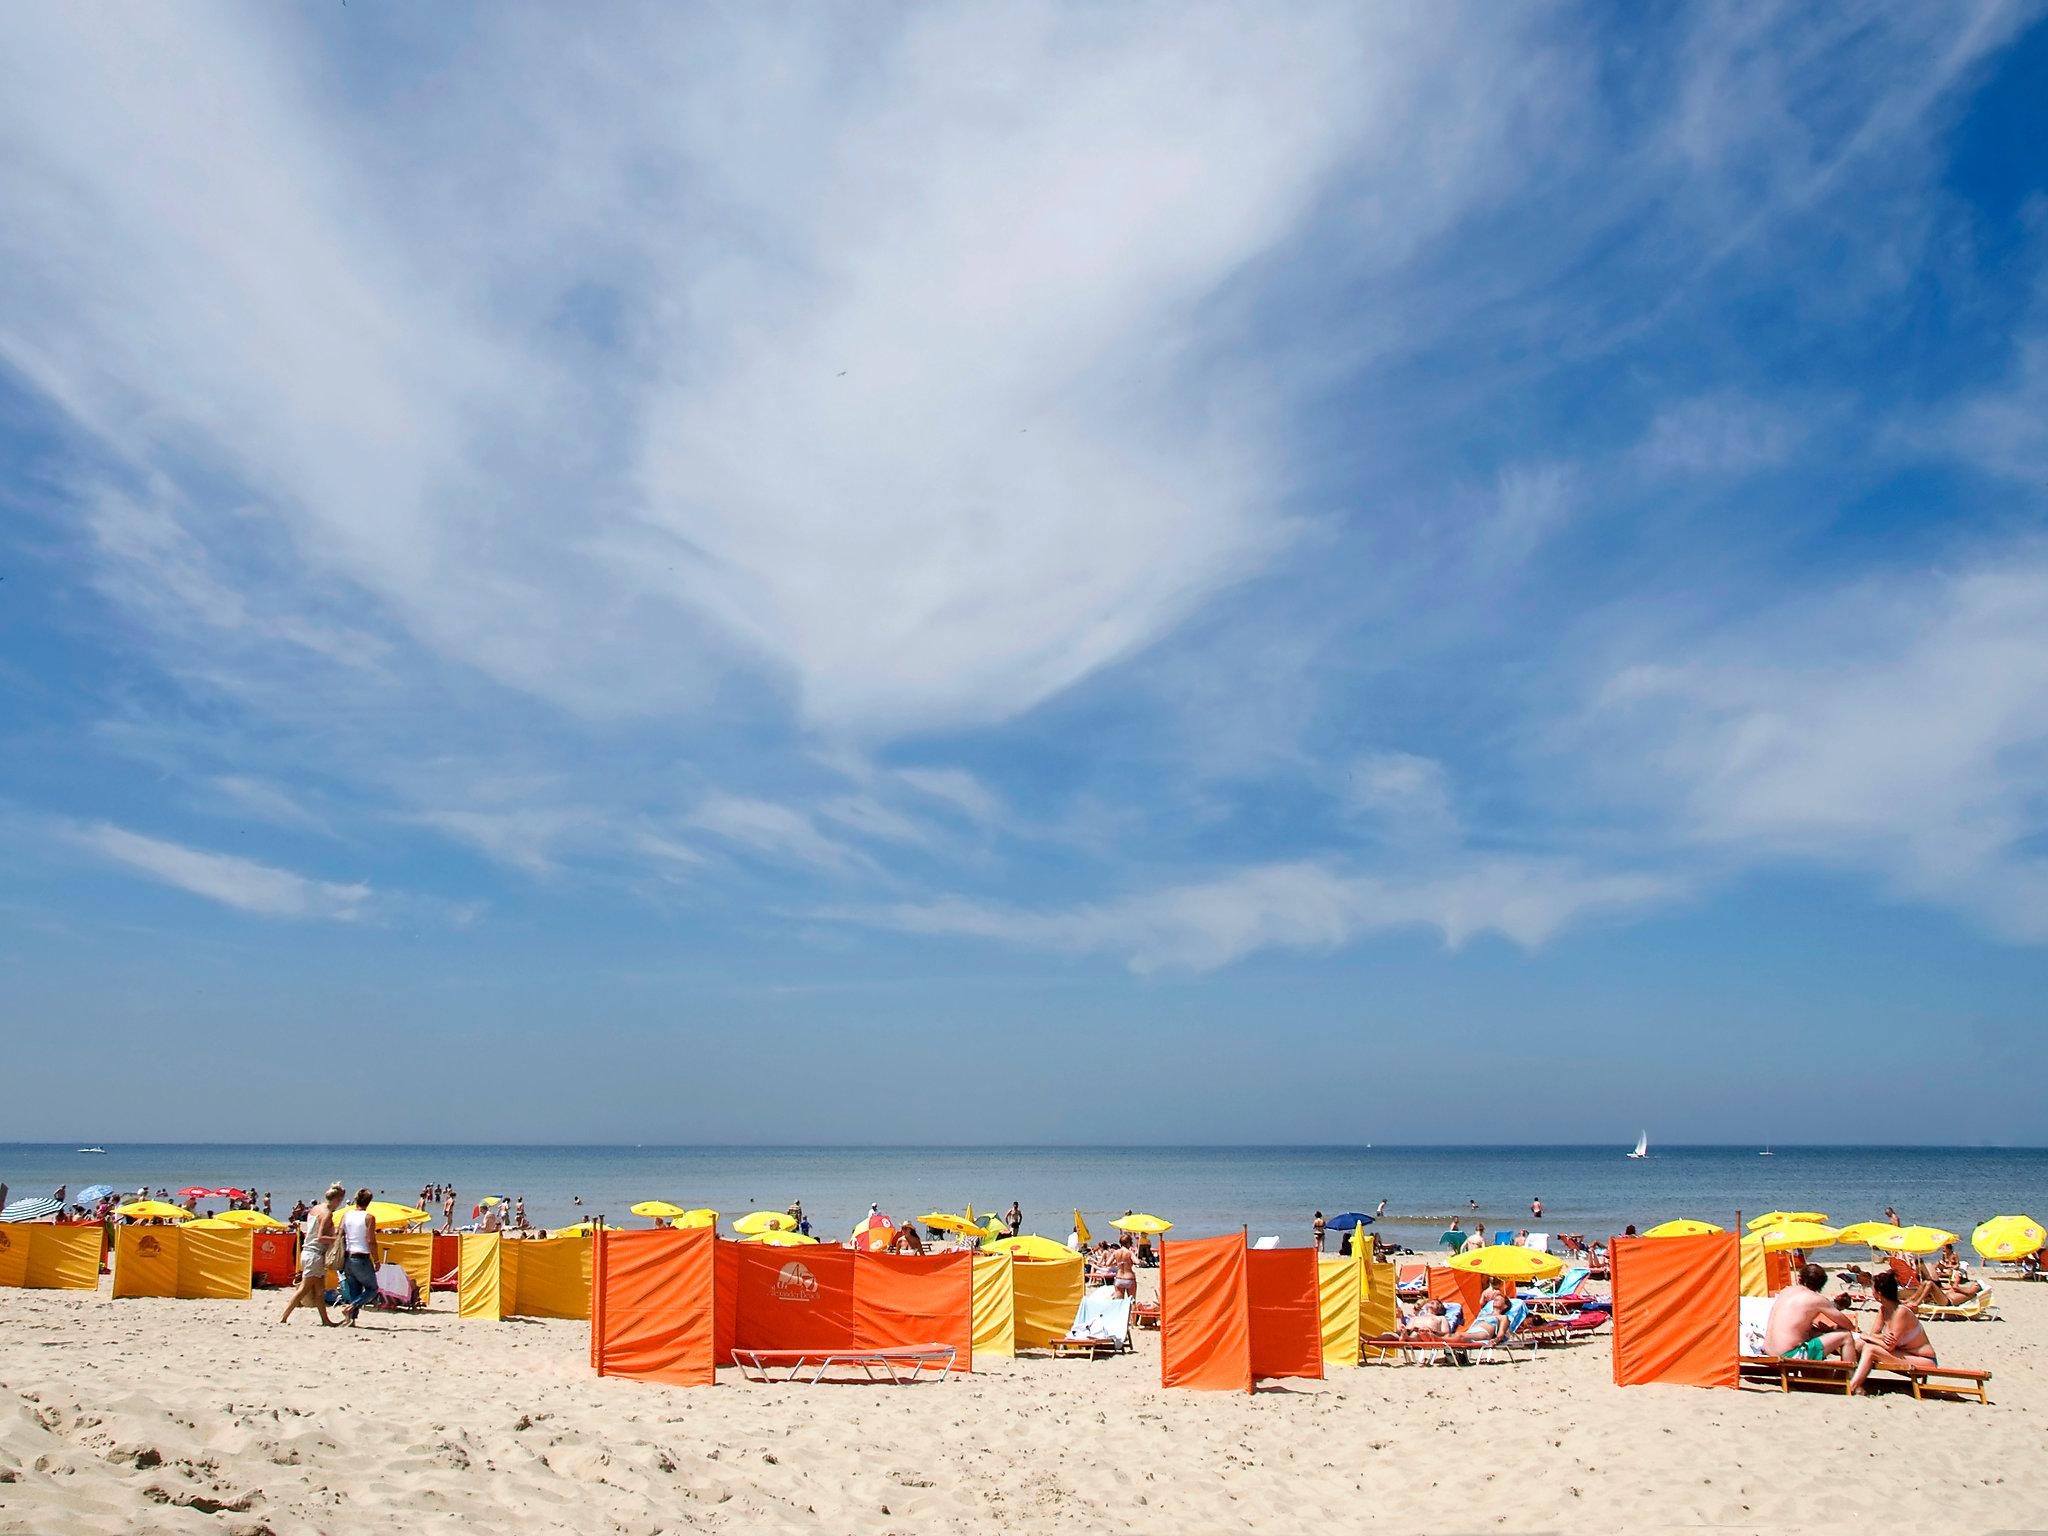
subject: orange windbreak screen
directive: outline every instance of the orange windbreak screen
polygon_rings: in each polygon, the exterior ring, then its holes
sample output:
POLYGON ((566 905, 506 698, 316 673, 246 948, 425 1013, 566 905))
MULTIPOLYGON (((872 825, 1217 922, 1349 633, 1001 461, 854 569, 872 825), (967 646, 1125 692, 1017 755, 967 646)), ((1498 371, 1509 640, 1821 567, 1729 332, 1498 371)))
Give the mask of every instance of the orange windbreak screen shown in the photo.
POLYGON ((1248 1308, 1250 1373, 1254 1378, 1323 1377, 1317 1253, 1312 1248, 1251 1250, 1245 1254, 1245 1294, 1248 1308))
POLYGON ((1611 1243, 1614 1378, 1618 1386, 1654 1382, 1729 1388, 1737 1386, 1740 1274, 1738 1235, 1719 1233, 1679 1238, 1617 1238, 1611 1243))
POLYGON ((1252 1380, 1245 1273, 1246 1245, 1240 1233, 1208 1239, 1175 1239, 1161 1244, 1161 1349, 1163 1386, 1250 1391, 1252 1380))
POLYGON ((1467 1326, 1476 1318, 1485 1284, 1479 1275, 1443 1266, 1431 1266, 1427 1272, 1427 1294, 1432 1299, 1463 1306, 1463 1321, 1467 1326))
POLYGON ((855 1253, 851 1250, 820 1245, 791 1248, 737 1243, 737 1305, 734 1344, 735 1349, 845 1351, 859 1344, 855 1299, 855 1253))
POLYGON ((939 1343, 956 1347, 955 1370, 971 1370, 973 1338, 973 1254, 963 1251, 948 1254, 906 1255, 857 1254, 854 1272, 855 1328, 860 1346, 867 1348, 892 1348, 939 1343))
POLYGON ((714 1359, 719 1366, 731 1366, 732 1352, 737 1336, 740 1253, 743 1245, 721 1239, 714 1243, 714 1359))
POLYGON ((711 1385, 714 1380, 714 1233, 710 1228, 666 1229, 624 1232, 603 1231, 595 1237, 592 1320, 592 1362, 599 1373, 685 1385, 711 1385))

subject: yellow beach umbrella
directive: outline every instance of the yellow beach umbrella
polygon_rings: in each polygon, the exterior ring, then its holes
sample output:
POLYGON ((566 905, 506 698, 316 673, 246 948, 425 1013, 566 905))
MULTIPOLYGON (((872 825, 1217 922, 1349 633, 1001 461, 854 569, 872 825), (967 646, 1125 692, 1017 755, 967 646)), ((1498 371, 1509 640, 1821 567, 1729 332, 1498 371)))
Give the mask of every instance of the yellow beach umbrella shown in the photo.
POLYGON ((2025 1215, 2004 1215, 1995 1217, 1979 1225, 1971 1235, 1972 1246, 1986 1260, 2017 1260, 2048 1245, 2048 1234, 2040 1223, 2025 1215))
POLYGON ((264 1212, 245 1209, 224 1211, 212 1220, 239 1228, 269 1230, 282 1230, 288 1225, 264 1212))
POLYGON ((566 1227, 550 1229, 550 1236, 563 1236, 590 1237, 597 1229, 597 1223, 590 1218, 566 1227))
POLYGON ((1752 1235, 1760 1241, 1766 1251, 1821 1248, 1835 1245, 1839 1239, 1835 1229, 1810 1221, 1801 1220, 1788 1222, 1755 1231, 1752 1235))
POLYGON ((1807 1211, 1802 1212, 1774 1211, 1758 1217, 1747 1224, 1750 1231, 1755 1232, 1767 1227, 1774 1227, 1796 1222, 1802 1223, 1825 1224, 1830 1218, 1824 1213, 1807 1211))
POLYGON ((917 1219, 921 1224, 933 1230, 956 1233, 971 1232, 979 1233, 981 1229, 973 1224, 969 1219, 956 1214, 940 1212, 930 1212, 917 1219))
POLYGON ((1065 1245, 1037 1235, 1022 1235, 991 1242, 983 1251, 993 1254, 1008 1254, 1019 1258, 1036 1259, 1070 1258, 1074 1256, 1065 1245))
POLYGON ((689 1211, 670 1202, 659 1200, 647 1200, 635 1204, 630 1207, 631 1214, 645 1217, 665 1220, 679 1218, 688 1215, 689 1211))
POLYGON ((751 1236, 771 1231, 788 1231, 795 1228, 796 1222, 784 1212, 755 1211, 736 1219, 732 1224, 734 1232, 751 1236))
POLYGON ((214 1217, 194 1219, 185 1223, 181 1230, 197 1230, 227 1232, 234 1232, 246 1230, 236 1224, 214 1217))
POLYGON ((1115 1219, 1110 1225, 1124 1232, 1138 1234, 1162 1234, 1170 1230, 1173 1223, 1148 1214, 1139 1213, 1115 1219))
POLYGON ((188 1220, 193 1214, 182 1207, 151 1199, 126 1203, 115 1208, 117 1214, 134 1219, 164 1219, 180 1221, 188 1220))
POLYGON ((793 1231, 780 1230, 770 1230, 742 1240, 765 1246, 789 1246, 818 1245, 819 1239, 793 1231))
POLYGON ((1837 1235, 1837 1242, 1845 1245, 1856 1244, 1875 1247, 1882 1245, 1878 1240, 1889 1235, 1900 1233, 1903 1229, 1883 1221, 1864 1221, 1839 1229, 1837 1235))
POLYGON ((692 1228, 715 1227, 721 1213, 708 1208, 697 1208, 686 1212, 674 1220, 673 1225, 680 1228, 692 1228))
POLYGON ((1704 1235, 1723 1232, 1724 1228, 1714 1224, 1698 1220, 1681 1218, 1667 1221, 1649 1229, 1640 1235, 1649 1237, 1662 1238, 1704 1235))
POLYGON ((1075 1235, 1084 1246, 1092 1242, 1092 1234, 1080 1211, 1076 1208, 1073 1213, 1075 1235))
POLYGON ((430 1219, 426 1211, 416 1207, 405 1206, 390 1202, 373 1200, 366 1208, 381 1228, 407 1226, 425 1222, 430 1219))
POLYGON ((1560 1274, 1565 1266, 1558 1257, 1521 1246, 1497 1244, 1461 1253, 1449 1260, 1450 1268, 1511 1280, 1534 1280, 1560 1274))
POLYGON ((1928 1226, 1912 1226, 1900 1229, 1894 1234, 1889 1233, 1869 1245, 1887 1251, 1915 1255, 1931 1254, 1958 1240, 1957 1234, 1928 1226))

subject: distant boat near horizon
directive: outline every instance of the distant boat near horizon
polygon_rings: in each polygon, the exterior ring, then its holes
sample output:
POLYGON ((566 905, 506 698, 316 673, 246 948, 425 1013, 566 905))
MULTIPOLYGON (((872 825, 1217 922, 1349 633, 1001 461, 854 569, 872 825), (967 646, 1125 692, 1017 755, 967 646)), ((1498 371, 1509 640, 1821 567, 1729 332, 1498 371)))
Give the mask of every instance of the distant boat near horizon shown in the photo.
POLYGON ((105 1147, 95 1146, 87 1146, 76 1149, 80 1155, 107 1155, 105 1147))
POLYGON ((1635 1148, 1626 1154, 1629 1159, 1636 1160, 1646 1159, 1648 1155, 1648 1149, 1647 1130, 1640 1134, 1635 1148))
POLYGON ((1776 1153, 1768 1146, 1758 1153, 1759 1157, 1773 1157, 1776 1153))

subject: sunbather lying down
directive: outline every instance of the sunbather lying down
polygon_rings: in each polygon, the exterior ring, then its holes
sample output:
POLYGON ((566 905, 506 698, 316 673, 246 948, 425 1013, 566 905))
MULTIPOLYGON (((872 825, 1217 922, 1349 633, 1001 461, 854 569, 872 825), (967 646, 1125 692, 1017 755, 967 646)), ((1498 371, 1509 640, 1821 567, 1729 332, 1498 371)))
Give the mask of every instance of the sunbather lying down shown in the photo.
POLYGON ((1398 1334, 1403 1337, 1428 1338, 1448 1338, 1452 1331, 1452 1323, 1441 1300, 1429 1299, 1419 1303, 1405 1313, 1398 1334))
POLYGON ((1502 1296, 1495 1292, 1485 1303, 1478 1314, 1460 1337, 1471 1342, 1487 1343, 1499 1341, 1506 1336, 1508 1329, 1506 1302, 1502 1296))

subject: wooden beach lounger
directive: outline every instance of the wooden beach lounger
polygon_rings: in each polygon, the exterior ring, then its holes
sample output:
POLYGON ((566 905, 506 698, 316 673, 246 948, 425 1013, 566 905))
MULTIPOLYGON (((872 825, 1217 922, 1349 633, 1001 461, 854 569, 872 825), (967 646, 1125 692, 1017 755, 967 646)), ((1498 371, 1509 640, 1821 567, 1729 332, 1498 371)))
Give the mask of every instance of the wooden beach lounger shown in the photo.
POLYGON ((1521 1353, 1527 1353, 1534 1346, 1520 1336, 1484 1341, 1456 1338, 1418 1338, 1393 1335, 1361 1335, 1361 1357, 1405 1361, 1412 1358, 1428 1363, 1432 1357, 1457 1366, 1484 1362, 1489 1358, 1510 1362, 1517 1358, 1516 1345, 1525 1345, 1521 1353))
MULTIPOLYGON (((1874 1389, 1887 1384, 1905 1388, 1916 1400, 1931 1396, 1970 1398, 1987 1405, 1991 1372, 1948 1366, 1879 1366, 1875 1367, 1867 1381, 1874 1389), (1896 1383, 1880 1383, 1880 1372, 1902 1379, 1896 1383)), ((1752 1380, 1777 1381, 1782 1391, 1789 1392, 1796 1386, 1829 1389, 1839 1388, 1845 1393, 1854 1368, 1850 1363, 1838 1360, 1789 1359, 1772 1356, 1742 1356, 1740 1362, 1742 1376, 1752 1380)))
POLYGON ((1091 1358, 1125 1352, 1132 1348, 1131 1336, 1134 1301, 1128 1297, 1117 1297, 1098 1289, 1086 1293, 1069 1335, 1050 1341, 1054 1356, 1078 1355, 1091 1358))
POLYGON ((900 1385, 922 1381, 930 1370, 942 1381, 950 1374, 958 1351, 953 1345, 933 1344, 897 1348, 829 1351, 811 1350, 733 1350, 733 1358, 749 1381, 799 1381, 816 1385, 830 1370, 859 1370, 869 1381, 885 1381, 900 1385))

